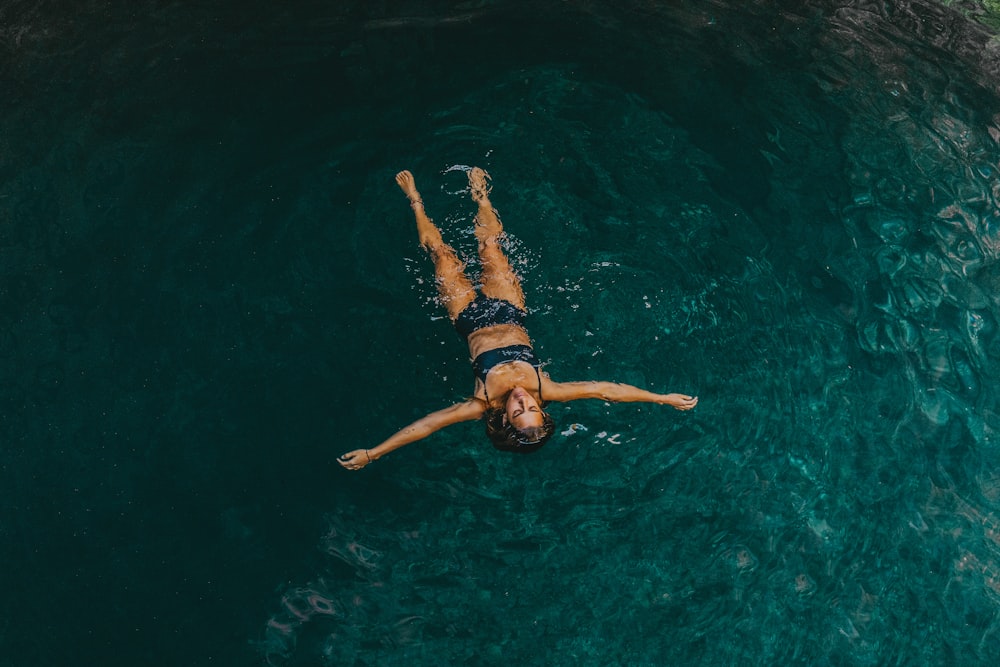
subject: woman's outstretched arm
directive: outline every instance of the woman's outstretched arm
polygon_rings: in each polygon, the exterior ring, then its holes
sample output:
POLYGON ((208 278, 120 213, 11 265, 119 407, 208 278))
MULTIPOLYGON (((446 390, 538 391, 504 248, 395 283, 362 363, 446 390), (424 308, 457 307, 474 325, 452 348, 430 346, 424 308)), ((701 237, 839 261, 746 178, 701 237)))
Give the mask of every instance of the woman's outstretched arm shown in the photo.
POLYGON ((405 427, 372 449, 359 449, 348 452, 337 459, 344 468, 351 470, 361 469, 369 463, 398 448, 424 438, 445 427, 459 422, 475 420, 481 417, 485 409, 483 403, 475 398, 429 414, 405 427))
POLYGON ((699 398, 677 393, 658 394, 626 384, 598 381, 568 382, 554 382, 549 380, 542 387, 545 399, 564 402, 581 399, 598 399, 611 402, 648 402, 671 406, 679 410, 688 410, 696 406, 699 398))

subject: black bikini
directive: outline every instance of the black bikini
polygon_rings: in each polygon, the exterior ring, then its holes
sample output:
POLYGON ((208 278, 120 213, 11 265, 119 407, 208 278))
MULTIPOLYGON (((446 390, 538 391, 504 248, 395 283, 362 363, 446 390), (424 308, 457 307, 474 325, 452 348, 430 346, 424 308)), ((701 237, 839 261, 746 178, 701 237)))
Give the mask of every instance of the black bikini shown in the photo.
MULTIPOLYGON (((527 313, 506 300, 490 298, 479 294, 474 301, 459 314, 454 323, 456 330, 467 340, 472 333, 484 328, 501 324, 515 324, 522 327, 527 313)), ((489 399, 486 389, 487 374, 495 367, 502 364, 517 361, 527 362, 535 369, 538 380, 539 401, 542 401, 541 394, 540 362, 529 345, 517 344, 484 351, 472 361, 474 375, 482 382, 487 404, 489 399)))
POLYGON ((484 328, 501 324, 513 324, 523 327, 523 323, 527 313, 506 300, 491 298, 478 294, 474 301, 464 308, 455 320, 454 325, 459 334, 466 340, 474 332, 484 328))
POLYGON ((473 361, 473 371, 482 383, 487 405, 490 399, 486 390, 486 381, 488 373, 496 366, 515 361, 523 361, 529 363, 535 369, 538 382, 539 403, 542 401, 540 370, 541 363, 534 354, 530 345, 517 344, 485 351, 476 357, 473 361))

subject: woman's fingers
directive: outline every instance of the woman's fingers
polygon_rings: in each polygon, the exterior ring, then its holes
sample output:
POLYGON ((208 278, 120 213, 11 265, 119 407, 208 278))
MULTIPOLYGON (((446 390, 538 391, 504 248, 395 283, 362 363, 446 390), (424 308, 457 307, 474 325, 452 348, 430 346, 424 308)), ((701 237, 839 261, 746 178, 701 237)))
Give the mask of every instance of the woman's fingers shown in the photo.
POLYGON ((355 450, 344 454, 338 458, 338 461, 342 467, 352 470, 357 470, 363 467, 368 463, 368 459, 364 454, 364 450, 355 450))
POLYGON ((672 394, 670 404, 678 410, 689 410, 696 406, 699 398, 680 394, 672 394))

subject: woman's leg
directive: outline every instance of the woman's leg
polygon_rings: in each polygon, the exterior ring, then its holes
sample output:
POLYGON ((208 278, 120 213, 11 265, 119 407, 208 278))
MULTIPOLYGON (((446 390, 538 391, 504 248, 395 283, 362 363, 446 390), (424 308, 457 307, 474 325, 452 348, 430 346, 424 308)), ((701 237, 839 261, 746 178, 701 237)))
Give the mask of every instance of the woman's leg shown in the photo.
POLYGON ((452 321, 456 319, 459 313, 475 299, 475 288, 464 272, 464 264, 457 256, 454 250, 444 242, 439 230, 425 213, 423 203, 411 172, 405 170, 397 173, 396 182, 408 198, 415 215, 418 233, 420 242, 429 253, 434 263, 436 279, 439 295, 452 321))
POLYGON ((500 245, 500 239, 503 233, 502 225, 488 197, 489 189, 487 182, 488 174, 477 166, 469 172, 469 180, 472 198, 479 205, 475 223, 475 234, 478 240, 478 249, 483 268, 482 279, 482 291, 485 296, 506 300, 521 309, 525 309, 524 295, 520 283, 500 245))

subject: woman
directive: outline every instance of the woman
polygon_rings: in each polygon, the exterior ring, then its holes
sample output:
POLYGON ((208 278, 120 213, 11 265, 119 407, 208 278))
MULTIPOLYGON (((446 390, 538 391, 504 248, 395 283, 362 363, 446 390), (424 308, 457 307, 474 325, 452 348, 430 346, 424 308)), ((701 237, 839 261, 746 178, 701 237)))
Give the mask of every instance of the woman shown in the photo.
POLYGON ((679 410, 689 410, 697 404, 697 398, 681 394, 657 394, 628 385, 605 382, 554 382, 542 369, 523 324, 526 314, 523 290, 500 245, 503 229, 488 197, 487 173, 474 167, 468 175, 472 197, 478 205, 475 230, 482 267, 481 288, 479 294, 464 272, 464 265, 451 247, 444 243, 440 231, 427 216, 412 174, 406 170, 396 175, 396 182, 408 198, 415 215, 419 240, 433 259, 440 298, 458 332, 467 341, 476 378, 473 396, 465 401, 432 413, 402 429, 376 447, 348 452, 338 459, 343 468, 358 470, 392 451, 458 422, 484 419, 488 436, 497 449, 522 453, 536 451, 551 437, 555 429, 552 419, 543 409, 547 402, 592 398, 615 402, 649 402, 670 405, 679 410))

